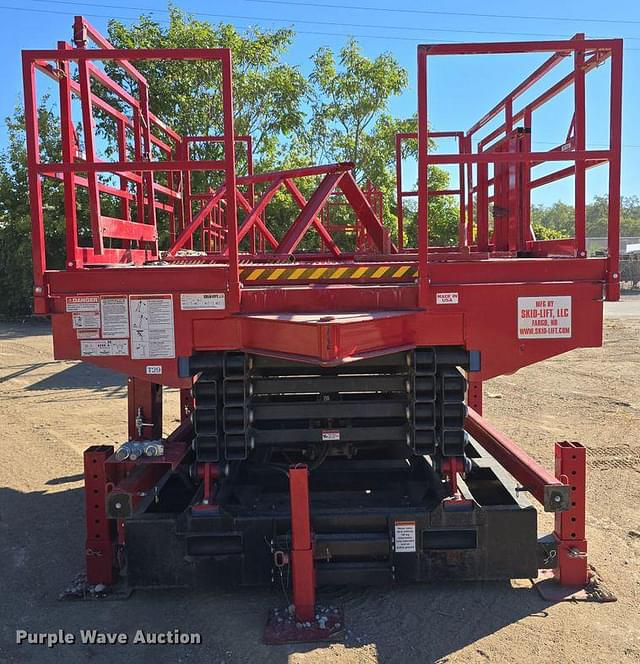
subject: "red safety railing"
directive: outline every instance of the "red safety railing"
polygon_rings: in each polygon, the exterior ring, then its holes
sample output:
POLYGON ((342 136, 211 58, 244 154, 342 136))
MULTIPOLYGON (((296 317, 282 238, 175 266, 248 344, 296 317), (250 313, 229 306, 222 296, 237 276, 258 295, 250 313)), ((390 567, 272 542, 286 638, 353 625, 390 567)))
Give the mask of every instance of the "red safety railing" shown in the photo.
POLYGON ((102 265, 143 264, 160 259, 173 260, 184 254, 205 254, 208 262, 224 264, 228 269, 229 307, 237 311, 240 297, 239 260, 241 242, 245 241, 251 259, 285 260, 297 251, 306 232, 313 227, 320 237, 320 255, 335 259, 343 253, 321 219, 323 207, 338 188, 370 240, 371 250, 386 254, 393 250, 389 234, 371 204, 351 174, 353 164, 341 163, 256 174, 253 170, 253 146, 250 136, 235 136, 233 118, 232 62, 230 49, 116 49, 82 17, 75 17, 73 45, 59 41, 57 49, 23 51, 26 131, 33 239, 35 312, 45 313, 46 259, 41 176, 63 181, 66 223, 66 269, 73 270, 102 265), (218 136, 181 136, 150 112, 148 82, 133 63, 148 60, 199 60, 219 63, 221 72, 222 134, 218 136), (36 72, 42 72, 59 84, 62 157, 59 163, 46 163, 40 158, 36 72), (269 229, 265 215, 266 207, 279 191, 287 191, 300 211, 279 238, 269 229), (221 144, 221 159, 193 159, 192 148, 197 143, 221 144), (88 233, 81 226, 77 208, 79 190, 86 191, 89 214, 88 233), (237 176, 235 145, 246 145, 247 173, 237 176), (119 159, 110 162, 99 157, 100 141, 115 146, 119 159), (72 108, 74 98, 80 101, 83 146, 76 132, 72 108), (307 200, 309 188, 296 183, 301 177, 321 180, 307 200), (209 186, 194 192, 194 176, 202 172, 209 186), (109 76, 103 65, 109 63, 120 72, 118 77, 109 76), (102 119, 102 136, 97 134, 96 118, 102 119), (113 135, 105 136, 108 117, 113 135), (167 241, 168 248, 161 252, 160 239, 167 241), (166 214, 166 228, 158 221, 166 214), (127 80, 127 90, 119 80, 127 80))
MULTIPOLYGON (((420 302, 426 304, 431 250, 428 235, 428 205, 430 196, 448 194, 468 197, 466 205, 460 204, 459 246, 448 251, 480 252, 490 256, 510 257, 527 256, 533 257, 566 256, 586 258, 586 170, 608 163, 608 256, 607 299, 614 300, 619 298, 619 235, 622 91, 622 40, 585 39, 581 33, 569 40, 563 41, 423 45, 418 48, 418 244, 420 302), (551 53, 547 60, 464 133, 443 133, 458 138, 459 151, 455 154, 434 154, 429 151, 429 141, 443 134, 429 131, 428 97, 427 93, 428 59, 434 56, 509 54, 518 53, 551 53), (561 240, 536 240, 530 222, 530 196, 533 189, 570 176, 575 177, 575 237, 561 240), (586 111, 585 76, 606 60, 610 60, 609 127, 609 147, 595 151, 586 147, 586 111), (566 142, 548 151, 533 151, 530 145, 533 113, 570 86, 574 89, 574 111, 566 142), (427 176, 429 165, 459 165, 461 185, 453 191, 430 191, 427 176), (573 57, 572 71, 553 83, 537 96, 516 109, 516 101, 568 57, 573 57), (542 163, 567 161, 574 164, 537 178, 532 178, 531 170, 542 163), (499 126, 482 135, 482 130, 502 114, 503 118, 499 126), (493 229, 490 228, 490 204, 493 204, 493 229), (493 177, 488 176, 490 164, 494 170, 493 177)), ((401 135, 397 143, 398 202, 399 224, 402 225, 402 200, 415 192, 404 192, 401 180, 401 141, 413 135, 401 135)))
MULTIPOLYGON (((198 171, 220 171, 226 186, 224 196, 227 217, 236 219, 235 133, 233 121, 232 66, 230 49, 116 49, 83 18, 77 16, 74 26, 75 48, 64 42, 58 42, 58 49, 23 51, 23 69, 27 147, 33 244, 34 282, 36 305, 43 296, 46 259, 41 175, 61 179, 64 185, 66 225, 67 269, 77 269, 93 264, 141 263, 159 257, 157 211, 168 213, 170 236, 184 226, 184 205, 173 206, 176 201, 181 201, 185 175, 198 171), (150 112, 147 81, 131 62, 145 60, 201 60, 220 63, 224 155, 222 159, 194 161, 186 158, 186 141, 150 112), (42 72, 59 82, 62 149, 62 163, 43 163, 40 157, 36 71, 42 72), (94 112, 96 108, 115 121, 117 128, 118 161, 102 161, 97 156, 94 112), (91 229, 91 246, 81 246, 79 242, 76 198, 78 186, 87 189, 91 229), (128 92, 95 64, 105 62, 118 66, 137 88, 137 96, 128 92), (85 153, 81 153, 72 118, 72 97, 80 99, 85 153), (115 196, 120 202, 120 218, 103 214, 102 195, 115 196), (91 89, 94 81, 117 97, 120 106, 128 109, 117 108, 91 89), (119 177, 120 186, 116 188, 98 180, 101 172, 119 177), (133 158, 129 158, 126 132, 133 132, 133 158), (76 63, 78 81, 73 80, 70 64, 76 63), (153 159, 153 147, 159 151, 164 159, 153 159), (152 132, 152 128, 165 135, 165 141, 152 132), (156 181, 156 176, 165 176, 165 185, 156 181), (131 215, 132 203, 136 209, 135 220, 131 215), (119 247, 106 246, 115 240, 119 247), (131 183, 136 193, 128 191, 131 183)), ((231 308, 238 307, 239 286, 237 226, 228 224, 229 269, 228 276, 231 308)))
POLYGON ((33 241, 35 312, 46 313, 46 264, 42 176, 53 178, 63 183, 66 224, 66 269, 72 271, 96 266, 184 260, 184 254, 199 254, 193 259, 225 266, 229 309, 236 312, 240 304, 240 261, 266 262, 354 260, 354 251, 341 248, 338 238, 345 235, 345 224, 333 224, 331 207, 349 205, 360 259, 387 260, 403 248, 403 199, 418 194, 417 248, 419 303, 427 306, 430 262, 439 253, 438 260, 568 256, 585 258, 585 172, 596 165, 609 164, 609 243, 607 297, 616 300, 619 290, 618 257, 620 166, 622 42, 618 40, 585 40, 581 34, 569 41, 420 46, 418 50, 418 134, 400 134, 397 139, 398 251, 382 221, 382 195, 372 187, 364 191, 356 183, 350 162, 255 174, 251 138, 234 133, 231 51, 226 49, 116 49, 82 17, 75 17, 74 46, 60 41, 57 49, 23 51, 26 135, 33 241), (426 59, 433 55, 547 53, 551 56, 467 132, 429 132, 426 59), (200 60, 218 63, 221 73, 222 133, 218 136, 182 136, 150 111, 148 82, 133 63, 147 60, 200 60), (575 178, 575 237, 547 242, 534 237, 530 222, 531 190, 570 175, 575 178), (586 150, 585 111, 585 75, 606 60, 611 61, 610 144, 605 150, 586 150), (533 152, 530 144, 533 112, 571 85, 574 89, 574 112, 565 143, 547 152, 533 152), (55 81, 59 89, 62 151, 58 163, 44 163, 40 153, 36 75, 39 71, 55 81), (430 196, 457 195, 459 203, 459 230, 457 247, 430 247, 428 239, 428 204, 430 196), (402 141, 418 138, 418 192, 406 191, 402 184, 402 141), (289 226, 276 232, 267 219, 266 209, 278 192, 286 192, 297 210, 289 226), (573 70, 519 109, 514 106, 523 94, 572 54, 573 70), (434 192, 426 180, 429 165, 452 164, 458 166, 459 184, 453 188, 434 192), (108 161, 98 157, 104 136, 97 133, 97 118, 103 134, 110 128, 118 160, 108 161), (429 142, 441 138, 454 138, 459 146, 456 154, 430 153, 429 142), (219 144, 220 159, 195 159, 192 148, 197 143, 219 144), (537 178, 531 172, 542 163, 568 161, 574 164, 537 178), (246 175, 236 174, 236 144, 246 146, 246 175), (88 200, 89 221, 78 219, 78 192, 88 200), (301 242, 311 228, 320 236, 317 251, 301 242), (76 133, 73 100, 80 100, 82 138, 76 133), (104 63, 119 71, 119 77, 109 76, 104 63), (487 126, 501 115, 503 119, 497 128, 487 126), (301 185, 305 178, 314 179, 313 187, 301 185))
MULTIPOLYGON (((402 165, 403 143, 417 140, 418 136, 417 132, 401 132, 396 134, 395 145, 396 180, 397 222, 398 247, 399 251, 404 251, 404 198, 418 197, 418 190, 405 190, 403 184, 402 165)), ((458 236, 459 245, 464 244, 463 227, 466 216, 465 177, 465 164, 459 163, 459 187, 440 190, 429 187, 429 196, 445 196, 454 195, 458 197, 458 201, 460 220, 460 228, 458 236)), ((429 140, 449 138, 456 139, 460 152, 467 143, 463 132, 457 131, 429 131, 429 140)))

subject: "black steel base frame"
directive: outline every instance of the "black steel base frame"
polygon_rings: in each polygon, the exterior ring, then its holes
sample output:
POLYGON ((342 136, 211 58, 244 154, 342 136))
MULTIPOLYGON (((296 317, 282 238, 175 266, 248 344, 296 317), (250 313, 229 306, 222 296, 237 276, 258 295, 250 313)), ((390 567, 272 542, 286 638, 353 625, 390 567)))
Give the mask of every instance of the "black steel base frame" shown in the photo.
MULTIPOLYGON (((517 489, 514 479, 473 440, 467 448, 474 467, 459 484, 464 501, 445 501, 444 486, 425 457, 414 456, 409 463, 404 460, 327 460, 310 475, 311 512, 317 585, 411 583, 441 580, 491 580, 536 577, 539 566, 536 510, 517 489), (415 551, 411 551, 411 524, 415 524, 415 551), (403 542, 395 541, 398 532, 402 532, 403 542)), ((182 482, 167 482, 158 502, 126 520, 126 579, 131 588, 170 587, 225 587, 288 584, 290 577, 286 553, 290 548, 290 512, 286 473, 241 462, 231 467, 230 476, 217 497, 218 506, 205 513, 190 510, 198 500, 197 493, 189 497, 182 482)))

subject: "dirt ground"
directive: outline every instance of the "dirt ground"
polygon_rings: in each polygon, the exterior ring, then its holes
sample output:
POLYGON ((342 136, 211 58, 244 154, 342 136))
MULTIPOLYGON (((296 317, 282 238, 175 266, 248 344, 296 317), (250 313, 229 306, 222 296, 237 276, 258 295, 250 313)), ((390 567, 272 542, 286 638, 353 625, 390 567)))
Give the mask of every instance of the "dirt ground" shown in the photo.
MULTIPOLYGON (((0 662, 201 662, 213 663, 410 662, 640 662, 640 298, 628 298, 622 304, 608 305, 604 349, 579 350, 487 383, 485 414, 541 462, 552 468, 554 440, 579 440, 588 447, 588 530, 590 559, 619 599, 613 604, 548 604, 531 589, 529 582, 435 584, 421 587, 335 591, 323 600, 344 605, 348 630, 343 643, 326 646, 264 646, 259 642, 268 608, 284 600, 273 591, 225 593, 183 592, 137 592, 128 601, 58 602, 58 594, 83 566, 82 450, 91 444, 122 442, 124 433, 126 401, 122 377, 78 363, 53 361, 47 324, 0 325, 0 552, 0 662), (33 632, 78 631, 90 628, 132 633, 138 628, 154 631, 178 629, 202 634, 201 646, 81 645, 38 646, 15 644, 16 628, 33 632)), ((167 393, 167 428, 177 412, 176 393, 167 393)), ((541 530, 549 525, 548 515, 542 516, 541 530)))

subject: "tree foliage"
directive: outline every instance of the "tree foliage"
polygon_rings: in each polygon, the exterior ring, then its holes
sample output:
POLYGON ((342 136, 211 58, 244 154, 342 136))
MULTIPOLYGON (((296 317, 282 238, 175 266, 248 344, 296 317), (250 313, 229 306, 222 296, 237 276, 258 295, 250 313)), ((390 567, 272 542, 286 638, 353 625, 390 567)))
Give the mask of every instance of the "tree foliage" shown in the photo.
MULTIPOLYGON (((553 237, 570 237, 574 236, 575 211, 572 205, 558 201, 550 205, 533 205, 531 218, 534 228, 541 227, 553 232, 553 237)), ((606 238, 608 228, 608 197, 604 195, 596 196, 586 207, 586 236, 592 238, 606 238)), ((625 237, 640 237, 640 196, 621 196, 620 229, 620 236, 625 237)))
MULTIPOLYGON (((276 163, 283 139, 302 128, 303 121, 301 103, 306 87, 306 80, 297 67, 285 63, 281 60, 295 37, 291 29, 265 30, 254 28, 243 34, 232 25, 223 23, 216 25, 199 20, 174 7, 170 7, 169 25, 159 23, 149 16, 141 16, 137 22, 127 26, 116 20, 110 20, 108 30, 108 38, 117 48, 229 48, 233 54, 234 119, 236 134, 251 134, 259 164, 266 168, 276 163)), ((140 62, 135 65, 147 79, 150 91, 150 109, 182 135, 214 135, 222 133, 221 67, 217 61, 180 61, 158 60, 140 62)), ((132 85, 119 68, 113 67, 109 73, 126 85, 132 85)), ((206 151, 212 148, 203 144, 195 147, 197 158, 207 158, 206 151)))

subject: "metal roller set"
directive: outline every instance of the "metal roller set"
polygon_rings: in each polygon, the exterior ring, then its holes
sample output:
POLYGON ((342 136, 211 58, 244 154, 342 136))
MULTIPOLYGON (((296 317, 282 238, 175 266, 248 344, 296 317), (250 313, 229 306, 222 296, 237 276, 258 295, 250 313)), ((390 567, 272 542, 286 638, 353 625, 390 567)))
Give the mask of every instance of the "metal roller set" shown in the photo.
POLYGON ((253 172, 251 137, 235 134, 231 51, 227 49, 116 49, 82 17, 76 17, 72 43, 59 41, 55 49, 22 51, 33 246, 35 312, 51 317, 55 358, 86 361, 128 375, 128 436, 116 447, 93 440, 84 457, 87 585, 111 588, 274 586, 291 595, 291 606, 272 611, 263 637, 270 643, 333 638, 345 628, 342 610, 317 603, 318 587, 345 584, 412 584, 437 580, 535 579, 540 592, 557 599, 605 599, 589 569, 585 532, 585 448, 577 442, 556 442, 554 470, 547 470, 482 417, 482 382, 571 350, 602 345, 603 302, 619 299, 619 251, 622 40, 573 38, 559 41, 419 45, 417 52, 417 132, 397 135, 397 233, 385 225, 381 193, 372 182, 360 187, 349 162, 262 173, 253 172), (440 56, 509 55, 542 53, 543 63, 467 130, 430 131, 428 79, 440 56), (223 132, 220 136, 182 136, 148 110, 154 93, 135 63, 147 60, 202 60, 219 66, 223 132), (530 221, 531 193, 537 187, 571 176, 575 190, 575 233, 570 239, 537 239, 530 221), (586 256, 585 172, 600 165, 609 179, 608 248, 601 257, 586 256), (65 188, 66 270, 47 269, 43 178, 55 178, 65 188), (39 148, 37 79, 45 75, 58 87, 63 161, 46 164, 39 148), (564 143, 544 152, 533 150, 536 112, 568 89, 573 108, 564 143), (610 75, 609 98, 596 99, 610 135, 607 148, 587 149, 585 78, 606 61, 610 75), (445 194, 459 200, 458 246, 435 246, 429 242, 429 200, 445 194), (270 224, 269 203, 277 195, 289 195, 296 209, 284 233, 270 224), (179 424, 173 432, 163 431, 163 387, 179 388, 179 424), (403 142, 417 140, 417 191, 403 184, 403 142), (449 166, 459 175, 454 189, 431 189, 427 174, 430 165, 449 166), (403 200, 417 197, 417 247, 405 246, 403 200), (117 148, 114 161, 101 160, 97 123, 109 118, 117 148), (532 498, 555 515, 555 529, 540 534, 532 498), (219 159, 195 159, 193 145, 216 143, 219 159), (439 139, 455 139, 457 152, 432 151, 439 139), (77 197, 88 198, 89 220, 78 219, 77 197), (570 62, 571 72, 558 78, 556 66, 570 62))

